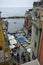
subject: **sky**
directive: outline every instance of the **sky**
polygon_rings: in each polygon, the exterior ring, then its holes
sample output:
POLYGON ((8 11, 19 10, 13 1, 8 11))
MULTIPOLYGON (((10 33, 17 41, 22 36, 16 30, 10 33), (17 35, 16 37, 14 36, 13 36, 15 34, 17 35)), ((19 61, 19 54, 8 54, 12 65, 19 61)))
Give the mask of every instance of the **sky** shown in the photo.
POLYGON ((37 0, 0 0, 0 7, 31 7, 34 1, 39 1, 37 0))
POLYGON ((26 10, 27 10, 33 7, 33 2, 36 1, 40 1, 38 0, 0 0, 0 11, 2 11, 2 16, 7 16, 20 15, 24 15, 26 10))

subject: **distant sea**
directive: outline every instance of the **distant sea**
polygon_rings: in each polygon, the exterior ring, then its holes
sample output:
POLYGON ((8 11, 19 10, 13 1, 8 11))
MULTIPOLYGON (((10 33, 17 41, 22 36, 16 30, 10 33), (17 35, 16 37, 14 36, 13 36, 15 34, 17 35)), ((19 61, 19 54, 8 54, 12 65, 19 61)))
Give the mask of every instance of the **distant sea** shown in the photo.
MULTIPOLYGON (((25 12, 32 7, 28 8, 30 7, 26 7, 22 6, 24 7, 20 7, 16 6, 18 7, 4 7, 6 8, 1 7, 0 10, 1 11, 2 11, 1 17, 5 17, 18 16, 25 16, 25 12)), ((17 30, 20 30, 22 27, 23 29, 24 19, 7 19, 9 23, 8 28, 8 32, 13 33, 17 30), (16 22, 16 23, 15 24, 15 22, 16 22)), ((4 19, 5 21, 7 20, 5 19, 4 19)))
POLYGON ((16 31, 21 29, 22 27, 23 29, 24 21, 26 20, 22 19, 9 19, 8 22, 9 22, 8 27, 8 32, 10 33, 14 33, 16 31))

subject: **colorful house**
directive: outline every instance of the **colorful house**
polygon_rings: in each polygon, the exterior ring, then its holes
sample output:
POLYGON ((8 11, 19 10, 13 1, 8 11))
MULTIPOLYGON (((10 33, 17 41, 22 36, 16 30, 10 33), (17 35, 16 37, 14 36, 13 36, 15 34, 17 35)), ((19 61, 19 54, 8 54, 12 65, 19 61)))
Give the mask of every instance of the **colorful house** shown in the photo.
POLYGON ((39 4, 38 6, 34 6, 33 8, 34 16, 33 16, 31 21, 32 27, 32 32, 31 43, 32 55, 33 60, 34 59, 38 58, 40 63, 40 65, 43 65, 43 13, 42 2, 38 2, 42 4, 41 5, 39 4), (38 17, 39 11, 40 13, 40 17, 38 17), (35 15, 36 14, 38 15, 35 15))

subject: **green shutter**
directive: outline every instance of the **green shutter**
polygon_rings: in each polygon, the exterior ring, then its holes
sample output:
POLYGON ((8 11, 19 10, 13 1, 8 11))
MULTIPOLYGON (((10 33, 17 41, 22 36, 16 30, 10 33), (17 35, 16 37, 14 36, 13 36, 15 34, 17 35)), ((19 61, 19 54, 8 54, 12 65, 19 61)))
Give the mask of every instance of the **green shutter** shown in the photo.
POLYGON ((38 35, 38 28, 36 28, 36 35, 38 35))

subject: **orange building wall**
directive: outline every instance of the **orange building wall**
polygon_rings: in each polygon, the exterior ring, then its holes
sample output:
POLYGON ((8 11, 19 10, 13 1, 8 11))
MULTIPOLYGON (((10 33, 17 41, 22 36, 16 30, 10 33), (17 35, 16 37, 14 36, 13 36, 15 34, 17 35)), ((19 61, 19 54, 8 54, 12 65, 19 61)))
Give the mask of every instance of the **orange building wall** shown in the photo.
POLYGON ((24 24, 27 29, 28 27, 28 17, 26 17, 25 22, 24 24))
POLYGON ((40 64, 41 65, 43 65, 43 21, 42 23, 42 30, 40 40, 39 50, 38 53, 38 57, 40 64))

